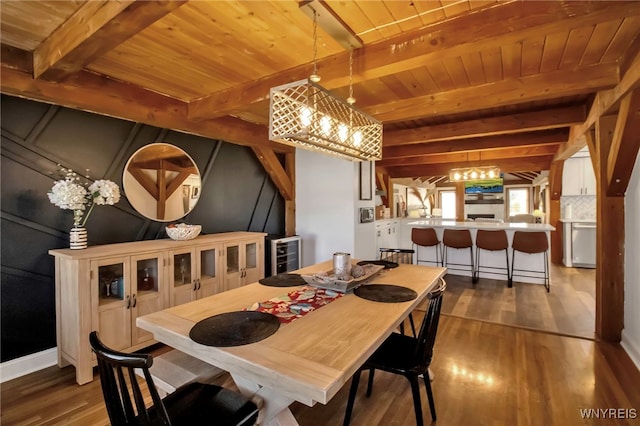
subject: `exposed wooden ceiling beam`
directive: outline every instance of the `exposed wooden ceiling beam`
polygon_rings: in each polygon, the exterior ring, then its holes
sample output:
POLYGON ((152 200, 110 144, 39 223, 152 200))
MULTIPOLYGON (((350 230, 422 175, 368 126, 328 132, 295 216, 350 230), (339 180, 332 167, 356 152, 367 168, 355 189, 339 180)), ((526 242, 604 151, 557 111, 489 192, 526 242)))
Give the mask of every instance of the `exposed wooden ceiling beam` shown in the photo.
POLYGON ((383 148, 383 161, 388 159, 429 154, 464 151, 472 151, 523 146, 530 146, 550 144, 556 145, 567 141, 569 134, 568 130, 564 129, 556 129, 536 132, 528 132, 519 134, 490 136, 448 141, 430 142, 422 144, 415 144, 383 148))
POLYGON ((438 183, 448 179, 448 176, 436 176, 432 178, 434 179, 429 179, 429 183, 437 185, 438 183))
POLYGON ((584 105, 552 108, 539 111, 519 113, 495 117, 486 118, 408 129, 385 131, 383 137, 384 148, 399 145, 488 136, 536 131, 570 126, 583 123, 586 118, 586 109, 584 105))
MULTIPOLYGON (((420 175, 449 175, 450 168, 455 168, 468 166, 468 162, 445 163, 413 166, 386 167, 390 176, 396 178, 410 177, 420 175)), ((501 168, 502 172, 509 173, 520 171, 535 170, 548 170, 550 166, 553 156, 542 156, 538 157, 532 157, 503 159, 492 161, 492 165, 496 165, 501 168)))
POLYGON ((519 178, 523 180, 526 180, 530 182, 532 179, 530 176, 523 172, 514 172, 510 174, 512 175, 519 178))
POLYGON ((409 99, 397 100, 373 106, 363 107, 363 110, 383 122, 403 121, 425 117, 465 112, 495 107, 548 99, 552 93, 554 97, 560 97, 587 94, 597 90, 609 89, 619 83, 617 64, 613 63, 590 65, 576 70, 562 70, 505 80, 414 97, 409 99), (580 73, 581 79, 576 79, 576 73, 580 73))
POLYGON ((587 139, 584 133, 581 129, 583 125, 579 124, 570 127, 569 138, 566 144, 561 145, 558 149, 554 161, 559 160, 563 160, 568 158, 584 147, 587 143, 587 139))
POLYGON ((129 84, 102 77, 85 71, 78 73, 65 83, 55 83, 42 80, 33 80, 29 74, 4 67, 4 56, 3 59, 2 77, 0 81, 1 92, 8 94, 93 112, 164 128, 168 128, 246 146, 257 146, 268 147, 279 152, 291 152, 294 148, 268 141, 268 131, 266 127, 256 125, 231 117, 227 117, 194 123, 186 117, 186 103, 129 84))
POLYGON ((476 152, 460 151, 462 152, 433 154, 417 156, 380 160, 381 166, 390 167, 408 165, 431 164, 442 163, 465 162, 478 162, 482 163, 491 162, 498 159, 531 157, 534 156, 553 156, 557 150, 557 145, 530 146, 520 147, 515 148, 497 149, 488 151, 476 152))
POLYGON ((283 197, 285 201, 291 201, 295 199, 295 195, 293 189, 293 185, 291 177, 287 173, 275 154, 273 150, 261 147, 251 147, 266 171, 269 175, 283 197))
MULTIPOLYGON (((427 63, 448 58, 454 58, 472 51, 481 51, 488 48, 499 48, 504 44, 521 43, 524 39, 546 33, 584 26, 640 14, 637 5, 626 2, 529 2, 514 1, 506 3, 497 3, 477 12, 460 16, 366 46, 353 52, 355 68, 352 82, 356 83, 420 67, 427 63), (558 18, 549 23, 548 16, 558 18)), ((246 105, 267 100, 271 87, 306 78, 311 74, 313 64, 305 64, 286 71, 215 93, 189 104, 189 118, 199 120, 225 115, 235 110, 244 109, 246 105)), ((349 52, 343 52, 317 61, 323 85, 327 90, 349 85, 349 76, 345 72, 349 64, 349 52)))
POLYGON ((609 153, 607 164, 607 182, 608 186, 607 193, 610 196, 623 196, 627 189, 629 182, 637 157, 640 146, 640 139, 638 132, 640 129, 640 89, 636 89, 625 97, 621 102, 620 109, 617 119, 615 131, 609 153))
POLYGON ((33 51, 33 75, 36 79, 61 60, 67 55, 88 39, 112 19, 133 3, 133 0, 114 2, 106 0, 98 0, 84 3, 45 40, 33 51))
POLYGON ((593 127, 598 119, 613 110, 618 106, 620 101, 632 91, 640 87, 640 49, 636 48, 633 55, 625 58, 625 62, 631 63, 626 69, 624 74, 617 85, 613 88, 609 90, 598 91, 584 123, 573 128, 569 142, 564 148, 559 149, 554 161, 567 159, 577 152, 586 143, 584 138, 586 133, 593 127))
POLYGON ((33 52, 33 74, 35 78, 43 77, 47 79, 60 81, 81 70, 98 57, 117 46, 185 3, 187 0, 167 1, 87 1, 33 52))
POLYGON ((538 177, 538 173, 534 172, 522 172, 522 175, 526 177, 527 179, 532 180, 536 179, 538 177))
POLYGON ((33 67, 33 57, 31 53, 24 50, 7 45, 3 43, 0 46, 0 59, 2 62, 2 66, 11 69, 31 74, 33 67))

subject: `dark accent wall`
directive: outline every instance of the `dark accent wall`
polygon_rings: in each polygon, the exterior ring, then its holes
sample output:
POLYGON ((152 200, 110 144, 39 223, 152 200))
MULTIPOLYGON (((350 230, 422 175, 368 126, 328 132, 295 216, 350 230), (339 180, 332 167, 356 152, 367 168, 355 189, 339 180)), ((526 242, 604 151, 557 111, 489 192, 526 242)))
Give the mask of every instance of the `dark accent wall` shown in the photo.
MULTIPOLYGON (((284 201, 250 148, 219 141, 90 113, 4 95, 0 98, 1 116, 1 271, 1 325, 1 362, 56 347, 55 327, 54 262, 47 250, 68 247, 68 232, 73 222, 71 211, 59 209, 49 202, 47 195, 54 181, 60 178, 58 164, 84 175, 87 168, 92 179, 110 179, 122 187, 122 171, 129 157, 140 147, 155 142, 171 143, 183 149, 195 160, 202 176, 201 196, 194 210, 181 221, 203 225, 203 233, 235 231, 260 231, 272 234, 284 234, 284 201)), ((86 224, 90 245, 165 238, 164 223, 151 221, 137 214, 124 195, 116 206, 96 206, 86 224)))

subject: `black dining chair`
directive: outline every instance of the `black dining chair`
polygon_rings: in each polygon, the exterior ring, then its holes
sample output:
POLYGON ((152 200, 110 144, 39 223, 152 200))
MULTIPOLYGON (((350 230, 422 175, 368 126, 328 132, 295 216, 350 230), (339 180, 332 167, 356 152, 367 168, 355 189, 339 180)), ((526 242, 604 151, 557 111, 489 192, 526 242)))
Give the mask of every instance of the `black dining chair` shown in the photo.
MULTIPOLYGON (((383 260, 400 264, 402 263, 407 264, 414 264, 413 258, 415 251, 414 249, 392 248, 379 248, 379 260, 383 260)), ((414 320, 411 312, 408 317, 413 335, 416 338, 416 330, 414 320)), ((403 335, 404 333, 404 320, 400 325, 400 330, 403 335)))
POLYGON ((419 376, 423 377, 431 413, 432 419, 436 421, 436 414, 434 400, 428 370, 432 359, 434 346, 439 320, 443 294, 447 288, 444 279, 440 279, 437 287, 428 294, 429 304, 417 338, 403 335, 396 333, 392 333, 353 376, 344 421, 344 426, 349 425, 362 370, 369 370, 367 397, 371 395, 375 369, 382 370, 391 373, 405 376, 409 381, 411 386, 417 426, 423 426, 422 407, 419 386, 419 376))
POLYGON ((413 256, 415 252, 413 249, 389 248, 379 248, 379 260, 383 260, 391 262, 398 263, 413 264, 413 256))
POLYGON ((89 335, 90 344, 97 357, 99 374, 105 403, 111 424, 115 426, 134 425, 205 425, 248 426, 256 423, 259 411, 255 403, 238 393, 216 385, 193 383, 183 386, 163 399, 159 395, 148 368, 153 364, 153 357, 147 354, 125 353, 114 351, 103 344, 99 338, 97 332, 93 331, 89 335), (142 370, 153 404, 147 408, 134 369, 142 370))

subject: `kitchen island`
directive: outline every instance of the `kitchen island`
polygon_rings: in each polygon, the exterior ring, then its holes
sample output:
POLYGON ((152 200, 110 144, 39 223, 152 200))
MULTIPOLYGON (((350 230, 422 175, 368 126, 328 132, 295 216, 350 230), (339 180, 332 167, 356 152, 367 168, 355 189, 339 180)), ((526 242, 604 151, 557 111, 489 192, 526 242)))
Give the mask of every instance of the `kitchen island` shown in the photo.
MULTIPOLYGON (((489 230, 505 230, 509 244, 509 262, 512 262, 512 254, 511 245, 515 231, 533 232, 542 231, 546 233, 548 241, 550 241, 550 232, 555 231, 555 227, 548 224, 477 222, 458 222, 453 220, 439 219, 423 219, 401 223, 404 227, 401 233, 400 247, 407 248, 417 248, 417 259, 435 260, 435 249, 430 247, 413 247, 411 240, 411 228, 417 227, 422 228, 434 228, 441 242, 444 229, 469 229, 474 245, 473 249, 475 262, 475 239, 478 229, 489 230)), ((480 279, 485 278, 506 280, 506 274, 485 272, 488 267, 505 268, 506 264, 504 251, 491 252, 486 250, 481 251, 481 263, 484 267, 480 274, 480 279)), ((516 267, 519 269, 538 270, 542 271, 544 259, 544 254, 534 254, 516 253, 516 267)), ((450 249, 448 253, 449 263, 470 264, 469 249, 450 249)), ((535 278, 516 275, 513 282, 526 282, 540 284, 544 284, 544 280, 535 278)), ((470 266, 468 269, 448 269, 448 274, 471 276, 470 266)))

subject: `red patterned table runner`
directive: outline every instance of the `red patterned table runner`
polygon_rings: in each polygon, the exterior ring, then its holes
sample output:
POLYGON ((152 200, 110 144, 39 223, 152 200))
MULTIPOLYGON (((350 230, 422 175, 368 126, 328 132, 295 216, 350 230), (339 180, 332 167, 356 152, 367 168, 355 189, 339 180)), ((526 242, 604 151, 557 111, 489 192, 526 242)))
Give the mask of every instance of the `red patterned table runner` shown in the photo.
POLYGON ((257 302, 245 310, 264 312, 277 316, 281 323, 289 323, 343 296, 343 293, 338 292, 331 290, 308 286, 307 286, 284 295, 275 297, 269 300, 262 302, 257 302))

